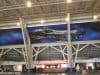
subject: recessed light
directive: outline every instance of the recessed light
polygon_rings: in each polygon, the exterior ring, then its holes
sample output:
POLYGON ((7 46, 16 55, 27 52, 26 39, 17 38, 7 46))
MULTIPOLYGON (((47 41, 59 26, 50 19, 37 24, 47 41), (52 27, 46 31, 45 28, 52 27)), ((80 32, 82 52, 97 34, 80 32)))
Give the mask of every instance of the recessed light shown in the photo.
POLYGON ((20 24, 21 23, 17 22, 17 26, 20 26, 20 24))
POLYGON ((32 5, 31 1, 27 1, 26 6, 28 7, 32 7, 32 5))
POLYGON ((98 18, 97 14, 96 16, 95 14, 93 17, 94 20, 97 20, 98 18))
POLYGON ((67 16, 65 19, 66 22, 70 22, 70 18, 67 16))
POLYGON ((43 18, 40 22, 41 22, 42 25, 44 22, 43 18))
POLYGON ((66 0, 67 3, 72 3, 72 0, 66 0))

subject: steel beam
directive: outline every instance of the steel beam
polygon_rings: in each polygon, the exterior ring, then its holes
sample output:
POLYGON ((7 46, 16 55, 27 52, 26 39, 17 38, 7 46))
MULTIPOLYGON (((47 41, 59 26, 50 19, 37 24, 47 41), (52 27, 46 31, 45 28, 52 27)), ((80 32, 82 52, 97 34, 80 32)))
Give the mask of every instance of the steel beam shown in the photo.
MULTIPOLYGON (((100 21, 100 19, 96 20, 93 20, 93 15, 89 14, 91 15, 86 16, 76 17, 72 17, 72 23, 71 21, 72 24, 77 23, 91 22, 100 21)), ((55 25, 66 24, 65 19, 65 17, 61 17, 63 18, 57 17, 59 18, 53 19, 55 18, 46 20, 44 21, 48 23, 42 24, 46 26, 49 25, 55 25)), ((17 22, 9 22, 11 23, 6 23, 0 24, 0 29, 6 29, 19 28, 17 24, 17 22)), ((40 21, 38 19, 35 21, 26 21, 28 25, 26 26, 30 27, 41 26, 40 21), (35 24, 35 25, 34 26, 34 24, 35 24)), ((98 15, 99 17, 100 15, 100 14, 98 15)))
POLYGON ((95 44, 91 44, 94 46, 98 48, 100 48, 100 46, 95 44))
POLYGON ((79 47, 81 45, 77 44, 76 55, 75 53, 74 64, 75 67, 75 64, 77 60, 78 53, 79 47))
POLYGON ((24 57, 24 61, 26 65, 27 63, 25 62, 27 62, 25 50, 26 49, 22 48, 23 55, 24 57))
POLYGON ((60 51, 63 57, 63 60, 66 60, 64 51, 66 47, 65 45, 64 50, 60 44, 59 49, 60 47, 60 51))
POLYGON ((71 39, 71 30, 70 26, 71 22, 71 17, 70 13, 67 13, 67 17, 68 19, 67 24, 67 28, 68 34, 65 36, 68 36, 67 41, 68 39, 67 48, 68 58, 68 62, 70 67, 74 67, 73 58, 72 52, 71 39))
POLYGON ((1 65, 1 58, 3 54, 4 50, 3 52, 3 48, 0 53, 0 67, 1 65))
POLYGON ((33 67, 33 56, 32 58, 33 54, 32 45, 31 45, 29 36, 25 22, 21 17, 20 19, 20 23, 23 36, 24 44, 25 48, 26 58, 27 59, 26 62, 27 64, 26 65, 27 69, 32 69, 33 67))
POLYGON ((23 52, 15 48, 12 49, 14 50, 22 55, 23 55, 23 52))
POLYGON ((49 47, 47 46, 45 47, 38 52, 38 54, 44 51, 49 47))
MULTIPOLYGON (((85 45, 78 50, 78 52, 79 52, 83 50, 91 44, 87 44, 85 45)), ((72 54, 75 55, 77 53, 75 52, 72 54)))
MULTIPOLYGON (((47 46, 53 46, 66 45, 68 43, 66 42, 57 42, 55 43, 42 43, 36 44, 32 44, 32 47, 36 47, 47 46)), ((99 44, 100 42, 100 40, 95 40, 91 41, 72 41, 73 46, 74 45, 79 44, 99 44)), ((0 46, 0 49, 13 48, 24 48, 24 45, 22 44, 20 45, 9 45, 5 46, 7 45, 3 46, 0 46)))
POLYGON ((12 49, 9 48, 9 49, 4 52, 3 50, 2 56, 3 55, 4 55, 11 51, 12 49))
MULTIPOLYGON (((31 7, 37 7, 44 6, 48 6, 60 4, 64 4, 68 3, 64 1, 60 2, 55 1, 57 2, 53 2, 47 1, 46 3, 44 2, 40 2, 40 4, 34 4, 32 3, 33 6, 31 7)), ((0 11, 4 11, 17 9, 28 8, 24 5, 26 4, 19 4, 21 5, 16 5, 4 7, 0 7, 0 11)), ((73 1, 71 2, 85 2, 94 1, 92 0, 75 0, 73 1)))

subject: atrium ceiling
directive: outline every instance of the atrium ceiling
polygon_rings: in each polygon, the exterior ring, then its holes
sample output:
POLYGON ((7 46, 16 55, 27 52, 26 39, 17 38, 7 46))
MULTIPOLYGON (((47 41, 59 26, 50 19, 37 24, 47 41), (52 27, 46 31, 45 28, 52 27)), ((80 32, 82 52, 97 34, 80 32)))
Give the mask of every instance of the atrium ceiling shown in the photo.
POLYGON ((19 18, 23 18, 28 21, 40 21, 41 19, 48 20, 55 19, 59 19, 63 18, 64 19, 66 17, 67 13, 70 13, 72 17, 72 19, 75 19, 76 21, 77 17, 83 17, 97 15, 99 16, 100 10, 100 0, 72 0, 72 2, 70 3, 67 2, 67 0, 0 0, 0 24, 9 23, 14 22, 19 20, 19 18), (32 7, 27 7, 27 1, 30 1, 32 3, 32 7))

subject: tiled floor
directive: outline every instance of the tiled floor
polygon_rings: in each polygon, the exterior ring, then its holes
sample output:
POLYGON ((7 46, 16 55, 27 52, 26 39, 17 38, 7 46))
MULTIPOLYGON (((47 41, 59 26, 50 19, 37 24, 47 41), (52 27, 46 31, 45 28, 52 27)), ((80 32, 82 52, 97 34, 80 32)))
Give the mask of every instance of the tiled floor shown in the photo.
POLYGON ((98 71, 92 71, 87 74, 89 75, 100 75, 100 70, 98 71))
MULTIPOLYGON (((73 72, 75 73, 41 73, 43 74, 38 73, 34 74, 35 73, 27 74, 28 73, 22 74, 0 74, 1 75, 81 75, 81 72, 80 74, 73 72)), ((98 71, 94 71, 88 72, 88 75, 100 75, 100 70, 98 71)))
MULTIPOLYGON (((80 74, 76 73, 69 73, 71 74, 67 73, 50 73, 42 74, 36 73, 38 74, 24 74, 27 75, 81 75, 81 72, 80 74)), ((100 71, 90 71, 92 72, 88 72, 88 75, 100 75, 100 71)))

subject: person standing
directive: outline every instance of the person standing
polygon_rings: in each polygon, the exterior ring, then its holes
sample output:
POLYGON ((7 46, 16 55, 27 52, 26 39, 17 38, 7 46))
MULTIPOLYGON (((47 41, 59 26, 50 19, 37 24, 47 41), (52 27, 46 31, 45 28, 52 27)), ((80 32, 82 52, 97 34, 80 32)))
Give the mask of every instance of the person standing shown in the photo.
POLYGON ((87 73, 86 64, 83 64, 82 67, 82 75, 87 75, 87 73))
POLYGON ((76 66, 76 75, 80 75, 80 65, 78 63, 76 66))

